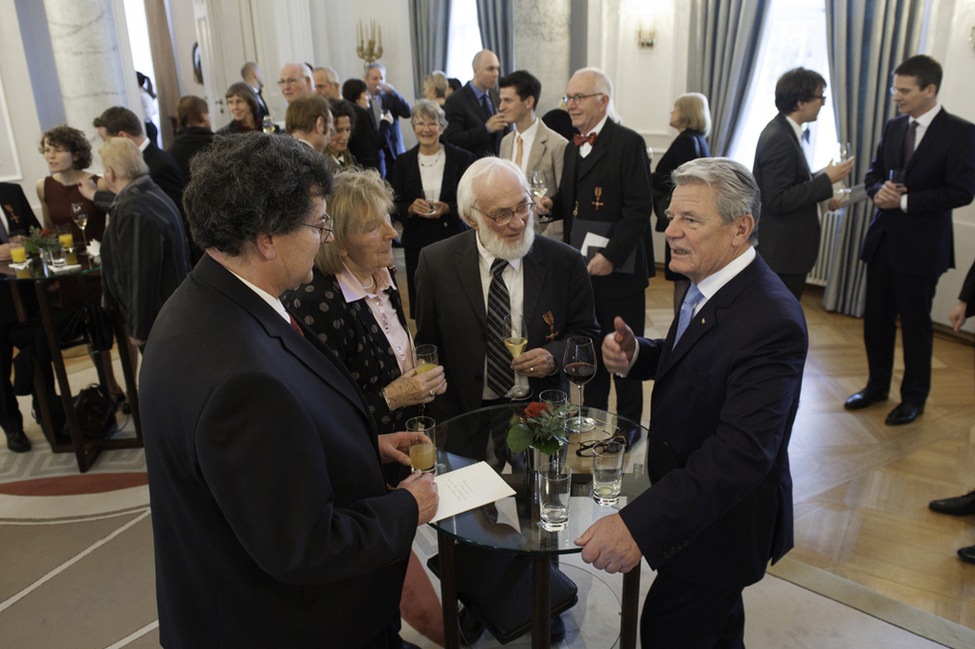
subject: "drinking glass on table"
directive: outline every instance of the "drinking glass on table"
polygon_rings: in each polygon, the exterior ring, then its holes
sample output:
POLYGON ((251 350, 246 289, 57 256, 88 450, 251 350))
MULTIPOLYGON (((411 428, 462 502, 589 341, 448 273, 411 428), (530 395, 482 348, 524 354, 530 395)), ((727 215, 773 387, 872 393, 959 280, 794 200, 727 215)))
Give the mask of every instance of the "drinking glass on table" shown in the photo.
POLYGON ((560 531, 565 529, 568 521, 571 478, 571 469, 563 463, 549 462, 544 464, 538 469, 536 486, 539 505, 540 520, 539 524, 545 531, 560 531))
MULTIPOLYGON (((506 315, 503 323, 504 331, 504 343, 506 348, 513 358, 516 358, 522 354, 527 344, 527 334, 524 328, 523 319, 519 316, 506 315)), ((514 386, 509 393, 512 398, 521 399, 527 397, 530 393, 529 388, 514 386)))
POLYGON ((572 433, 583 432, 591 430, 595 427, 595 421, 591 418, 582 416, 583 390, 582 386, 594 377, 596 369, 596 359, 594 345, 592 339, 584 336, 572 336, 567 339, 563 361, 563 368, 569 380, 578 386, 579 400, 579 407, 578 416, 569 420, 566 426, 567 430, 572 433))
POLYGON ((409 453, 412 467, 416 470, 426 473, 432 473, 437 469, 435 435, 435 421, 432 417, 421 416, 409 419, 406 424, 407 432, 412 433, 419 433, 423 436, 411 436, 409 453))
POLYGON ((62 224, 57 226, 56 231, 63 250, 68 251, 72 250, 74 246, 73 232, 68 224, 62 224))
POLYGON ((623 467, 626 447, 619 439, 612 439, 605 442, 601 442, 594 447, 592 495, 594 500, 600 505, 607 506, 614 506, 618 503, 621 491, 623 467))
POLYGON ((87 242, 85 234, 85 229, 88 222, 88 216, 85 204, 83 203, 72 203, 71 205, 73 222, 78 226, 81 231, 83 239, 83 247, 87 248, 87 242))

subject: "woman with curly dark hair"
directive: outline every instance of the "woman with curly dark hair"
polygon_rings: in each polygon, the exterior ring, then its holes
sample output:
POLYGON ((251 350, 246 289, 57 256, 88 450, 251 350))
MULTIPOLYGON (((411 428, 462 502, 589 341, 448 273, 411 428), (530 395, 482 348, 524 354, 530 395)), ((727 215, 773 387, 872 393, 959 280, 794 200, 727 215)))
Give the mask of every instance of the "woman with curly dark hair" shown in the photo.
POLYGON ((81 229, 74 222, 72 204, 80 204, 88 218, 84 233, 84 240, 101 240, 105 226, 105 212, 96 207, 94 203, 83 196, 79 190, 78 184, 89 179, 99 182, 99 176, 84 171, 92 164, 93 158, 90 143, 82 131, 62 124, 43 133, 39 150, 47 161, 51 174, 37 181, 36 190, 42 206, 42 222, 45 228, 52 229, 59 225, 67 224, 71 226, 75 242, 83 241, 81 229))

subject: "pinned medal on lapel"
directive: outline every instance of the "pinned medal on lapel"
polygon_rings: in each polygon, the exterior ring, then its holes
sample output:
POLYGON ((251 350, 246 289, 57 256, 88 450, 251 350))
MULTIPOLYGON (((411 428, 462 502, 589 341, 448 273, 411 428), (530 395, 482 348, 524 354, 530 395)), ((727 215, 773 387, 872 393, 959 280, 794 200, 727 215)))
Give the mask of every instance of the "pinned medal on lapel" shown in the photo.
POLYGON ((555 331, 554 328, 555 321, 551 310, 542 315, 542 317, 545 322, 549 327, 550 331, 549 335, 545 336, 545 341, 548 342, 557 338, 560 332, 555 331))
POLYGON ((577 217, 578 215, 579 208, 578 205, 578 201, 575 201, 575 204, 573 212, 573 217, 577 217))
POLYGON ((597 186, 594 191, 595 196, 596 200, 592 202, 597 212, 600 207, 605 205, 605 203, 600 202, 600 198, 602 193, 602 188, 597 186))

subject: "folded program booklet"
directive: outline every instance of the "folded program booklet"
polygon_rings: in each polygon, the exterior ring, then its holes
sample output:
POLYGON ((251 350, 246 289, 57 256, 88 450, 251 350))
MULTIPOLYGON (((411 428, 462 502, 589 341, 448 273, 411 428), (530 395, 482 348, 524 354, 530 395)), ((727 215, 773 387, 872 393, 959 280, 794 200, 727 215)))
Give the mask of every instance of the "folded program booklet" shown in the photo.
POLYGON ((515 491, 486 463, 482 461, 435 477, 440 497, 439 507, 436 515, 431 522, 436 522, 516 494, 515 491))

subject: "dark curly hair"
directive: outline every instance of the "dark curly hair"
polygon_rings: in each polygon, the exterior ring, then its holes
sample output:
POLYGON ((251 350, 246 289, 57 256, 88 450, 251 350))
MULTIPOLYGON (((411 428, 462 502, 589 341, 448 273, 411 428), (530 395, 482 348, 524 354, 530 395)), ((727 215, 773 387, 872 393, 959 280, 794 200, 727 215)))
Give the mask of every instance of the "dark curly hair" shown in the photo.
POLYGON ((259 234, 286 234, 296 231, 307 219, 312 208, 312 198, 330 195, 332 187, 332 175, 323 156, 295 138, 255 132, 217 137, 209 147, 196 155, 191 162, 191 180, 183 193, 183 203, 194 241, 203 249, 213 248, 230 256, 240 256, 245 242, 254 241, 259 234))
POLYGON ((91 166, 93 160, 91 144, 82 131, 65 125, 59 125, 43 133, 38 150, 43 154, 45 143, 55 147, 59 147, 71 153, 75 156, 72 167, 78 170, 83 170, 91 166))
POLYGON ((354 78, 350 78, 344 82, 341 90, 343 98, 352 103, 356 103, 362 93, 367 91, 368 87, 362 79, 354 78))

